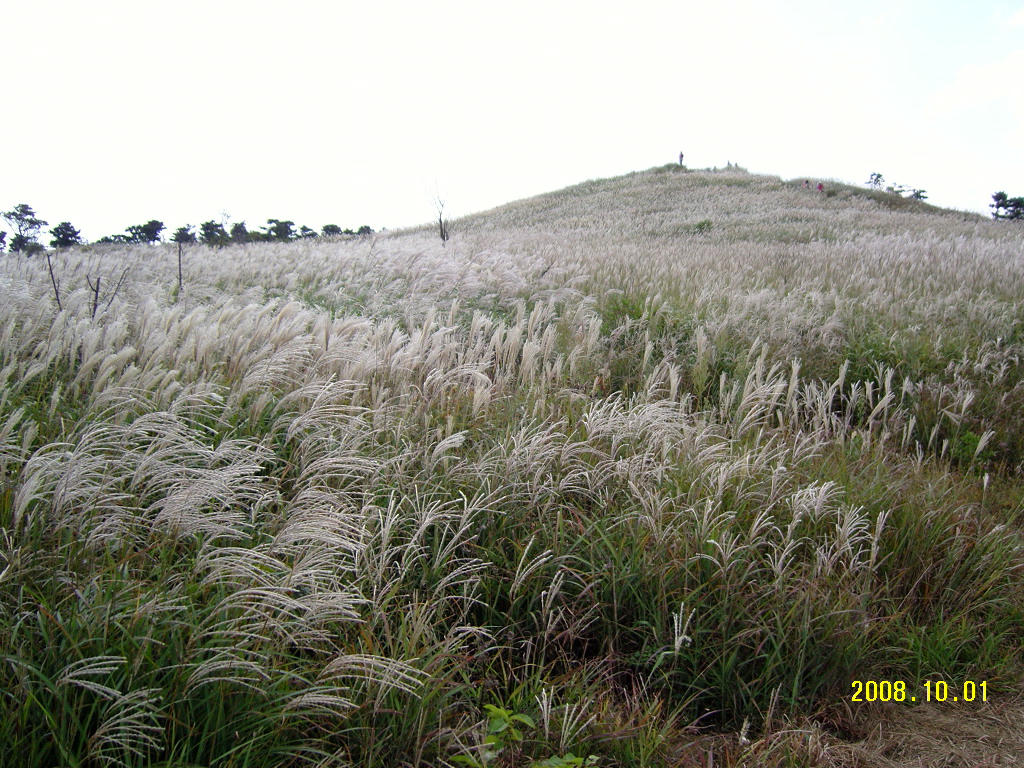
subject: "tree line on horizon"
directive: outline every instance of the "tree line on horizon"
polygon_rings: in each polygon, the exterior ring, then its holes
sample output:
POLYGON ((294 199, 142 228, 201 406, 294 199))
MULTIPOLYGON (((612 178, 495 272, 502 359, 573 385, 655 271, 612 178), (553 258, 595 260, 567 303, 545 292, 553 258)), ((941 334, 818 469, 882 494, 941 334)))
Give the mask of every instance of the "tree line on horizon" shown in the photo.
MULTIPOLYGON (((296 226, 294 221, 271 218, 258 230, 249 230, 244 220, 227 227, 226 218, 219 222, 212 220, 201 223, 197 231, 193 225, 187 224, 175 230, 169 240, 183 245, 199 243, 216 247, 254 242, 286 242, 298 239, 370 235, 375 231, 366 224, 355 230, 332 224, 325 224, 319 232, 305 225, 296 226)), ((33 208, 24 202, 0 214, 14 231, 9 244, 7 240, 8 232, 0 230, 0 253, 9 248, 12 253, 34 254, 46 250, 46 246, 38 241, 40 234, 48 222, 39 218, 33 208)), ((99 238, 95 244, 154 244, 162 241, 166 227, 163 222, 155 219, 142 224, 128 226, 124 232, 99 238)), ((1024 196, 1009 197, 1003 190, 992 194, 991 213, 994 220, 1024 220, 1024 196)), ((71 222, 64 221, 50 228, 50 247, 58 249, 89 244, 71 222)), ((872 173, 867 186, 901 195, 908 194, 919 201, 927 198, 925 191, 901 186, 886 186, 882 174, 872 173)), ((442 242, 447 239, 446 222, 439 212, 442 242)))
MULTIPOLYGON (((212 220, 201 223, 198 228, 188 224, 175 230, 169 240, 181 244, 201 244, 218 247, 254 242, 286 242, 299 239, 370 235, 375 231, 366 224, 355 230, 334 224, 325 224, 319 232, 305 225, 296 227, 294 220, 267 219, 267 225, 251 231, 243 220, 228 227, 226 219, 219 222, 212 220)), ((11 252, 32 255, 46 250, 46 246, 38 240, 48 222, 40 218, 29 204, 21 203, 0 214, 14 232, 11 241, 7 242, 8 232, 0 230, 0 253, 9 247, 11 252)), ((145 223, 127 227, 124 232, 100 238, 94 244, 154 244, 162 241, 166 227, 163 222, 155 219, 145 223)), ((91 244, 81 237, 81 231, 65 220, 50 228, 50 247, 58 249, 91 244)))

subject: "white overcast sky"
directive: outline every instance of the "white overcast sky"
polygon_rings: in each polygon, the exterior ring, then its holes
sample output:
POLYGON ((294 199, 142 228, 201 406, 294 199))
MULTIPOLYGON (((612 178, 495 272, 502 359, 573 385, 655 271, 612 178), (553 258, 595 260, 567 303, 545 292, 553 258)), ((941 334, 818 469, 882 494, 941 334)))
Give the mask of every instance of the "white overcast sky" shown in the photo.
POLYGON ((25 201, 52 225, 69 219, 90 241, 156 217, 172 228, 228 215, 256 229, 272 216, 312 226, 392 228, 426 222, 436 215, 430 198, 437 190, 454 217, 593 178, 611 176, 676 161, 681 150, 690 167, 724 166, 728 162, 786 178, 819 175, 861 184, 876 170, 892 182, 926 189, 935 204, 986 212, 993 191, 1024 195, 1024 88, 1024 0, 919 0, 740 0, 599 2, 447 0, 217 1, 0 0, 0 71, 5 72, 0 137, 0 211, 25 201))

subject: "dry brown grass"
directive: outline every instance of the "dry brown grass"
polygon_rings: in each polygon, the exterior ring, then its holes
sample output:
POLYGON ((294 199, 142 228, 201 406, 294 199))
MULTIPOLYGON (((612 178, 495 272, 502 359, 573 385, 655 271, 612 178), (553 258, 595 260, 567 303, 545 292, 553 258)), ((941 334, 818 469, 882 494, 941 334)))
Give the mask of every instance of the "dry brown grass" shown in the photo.
POLYGON ((927 703, 911 707, 894 703, 863 706, 855 712, 847 710, 827 724, 819 721, 784 722, 772 725, 764 735, 743 738, 738 734, 700 734, 678 749, 675 758, 680 768, 786 768, 798 766, 809 768, 1006 768, 1024 765, 1024 700, 1016 699, 979 705, 927 703))
POLYGON ((1024 765, 1024 702, 1018 699, 984 704, 940 704, 932 702, 909 708, 892 703, 861 711, 854 722, 861 739, 843 745, 836 744, 832 749, 841 760, 833 765, 866 768, 990 768, 1024 765))

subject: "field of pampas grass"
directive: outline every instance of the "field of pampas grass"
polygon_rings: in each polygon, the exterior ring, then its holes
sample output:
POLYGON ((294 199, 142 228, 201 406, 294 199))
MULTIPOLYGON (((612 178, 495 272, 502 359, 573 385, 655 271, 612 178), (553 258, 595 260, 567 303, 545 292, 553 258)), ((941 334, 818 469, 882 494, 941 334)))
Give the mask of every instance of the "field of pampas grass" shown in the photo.
POLYGON ((830 183, 825 194, 737 169, 694 172, 671 166, 569 188, 456 221, 445 244, 428 227, 376 236, 184 249, 180 288, 176 247, 90 247, 52 254, 53 280, 45 258, 4 255, 0 273, 0 763, 30 766, 815 766, 1010 765, 1023 759, 1024 632, 1024 228, 830 183))

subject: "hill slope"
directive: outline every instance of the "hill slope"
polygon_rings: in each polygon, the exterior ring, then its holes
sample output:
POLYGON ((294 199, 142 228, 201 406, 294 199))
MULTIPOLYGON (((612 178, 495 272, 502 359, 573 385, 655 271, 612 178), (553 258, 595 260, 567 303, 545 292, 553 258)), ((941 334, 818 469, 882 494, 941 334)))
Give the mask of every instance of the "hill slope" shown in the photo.
POLYGON ((977 764, 1019 751, 1024 545, 1021 535, 1024 251, 1022 228, 922 206, 895 211, 847 188, 830 197, 770 177, 664 168, 572 187, 457 221, 445 245, 427 228, 374 238, 187 249, 180 266, 174 248, 83 249, 40 261, 7 257, 0 265, 0 528, 0 757, 23 764, 366 765, 506 765, 589 754, 608 766, 713 764, 915 765, 894 722, 912 715, 921 759, 977 764))

